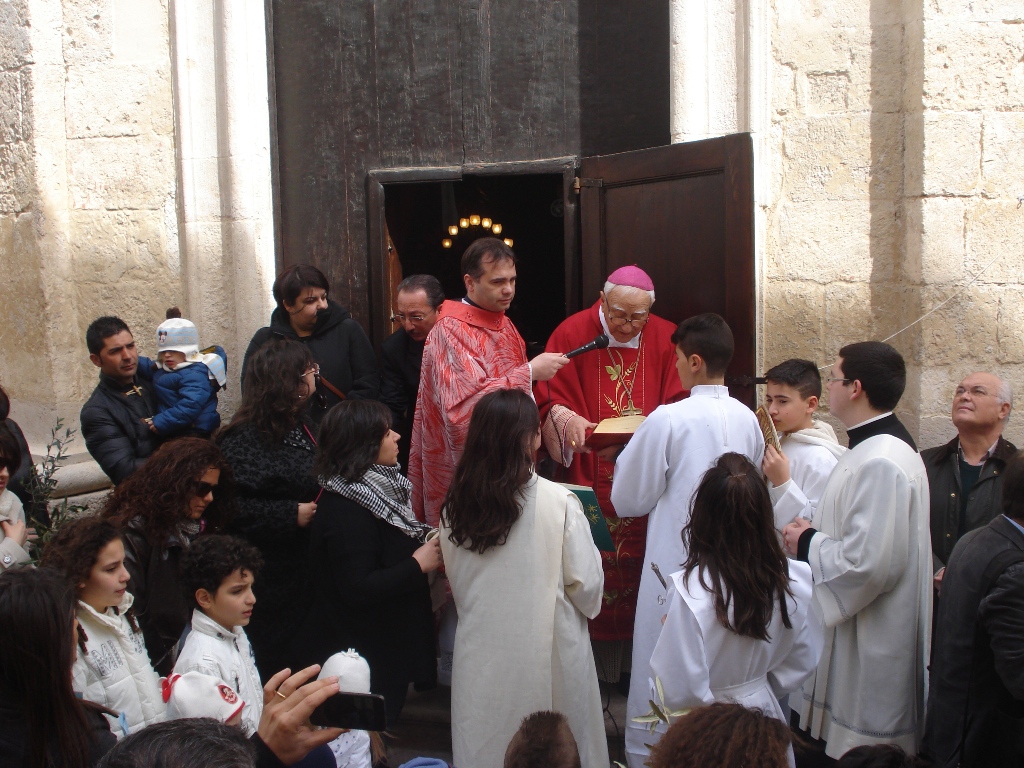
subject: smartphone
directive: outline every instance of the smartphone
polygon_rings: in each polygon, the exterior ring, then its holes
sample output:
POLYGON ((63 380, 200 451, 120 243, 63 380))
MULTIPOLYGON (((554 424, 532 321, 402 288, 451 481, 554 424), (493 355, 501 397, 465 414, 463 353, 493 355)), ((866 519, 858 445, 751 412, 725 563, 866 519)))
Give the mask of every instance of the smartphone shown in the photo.
POLYGON ((384 731, 387 727, 385 701, 382 695, 340 692, 331 697, 313 711, 309 721, 316 726, 372 731, 384 731))

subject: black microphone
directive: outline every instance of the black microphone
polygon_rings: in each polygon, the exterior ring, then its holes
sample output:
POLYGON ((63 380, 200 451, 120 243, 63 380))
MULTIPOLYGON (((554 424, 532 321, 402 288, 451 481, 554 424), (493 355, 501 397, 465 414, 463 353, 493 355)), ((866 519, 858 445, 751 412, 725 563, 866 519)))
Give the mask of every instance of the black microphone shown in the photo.
POLYGON ((609 337, 604 334, 600 334, 590 342, 566 353, 564 356, 570 358, 597 349, 602 349, 609 346, 609 337))

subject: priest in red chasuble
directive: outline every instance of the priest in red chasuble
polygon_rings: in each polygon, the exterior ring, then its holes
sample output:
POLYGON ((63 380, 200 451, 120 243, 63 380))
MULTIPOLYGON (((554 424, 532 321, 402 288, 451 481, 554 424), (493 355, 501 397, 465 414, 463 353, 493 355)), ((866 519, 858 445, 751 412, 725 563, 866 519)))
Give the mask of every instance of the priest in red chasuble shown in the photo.
POLYGON ((607 348, 581 354, 548 382, 535 384, 535 394, 543 420, 544 445, 552 458, 566 468, 558 480, 593 487, 610 530, 615 551, 602 553, 605 576, 603 605, 600 614, 589 625, 601 678, 614 682, 618 680, 621 661, 630 659, 624 642, 632 639, 637 592, 643 568, 647 521, 645 517, 618 518, 610 501, 611 479, 615 464, 584 447, 587 431, 606 418, 651 413, 657 406, 681 399, 683 392, 676 369, 675 347, 671 340, 675 325, 650 313, 655 294, 651 278, 636 265, 618 268, 609 277, 595 305, 569 317, 558 326, 547 342, 547 350, 573 350, 604 332, 610 342, 607 348))
POLYGON ((412 433, 408 475, 413 487, 413 507, 418 518, 432 526, 438 526, 441 507, 463 449, 473 408, 483 395, 499 389, 520 389, 530 394, 532 381, 545 381, 570 362, 562 353, 544 353, 527 362, 525 342, 505 313, 514 298, 516 287, 516 262, 514 252, 498 238, 482 238, 473 242, 462 256, 461 267, 467 294, 461 301, 445 301, 440 317, 426 338, 421 365, 421 375, 412 433))

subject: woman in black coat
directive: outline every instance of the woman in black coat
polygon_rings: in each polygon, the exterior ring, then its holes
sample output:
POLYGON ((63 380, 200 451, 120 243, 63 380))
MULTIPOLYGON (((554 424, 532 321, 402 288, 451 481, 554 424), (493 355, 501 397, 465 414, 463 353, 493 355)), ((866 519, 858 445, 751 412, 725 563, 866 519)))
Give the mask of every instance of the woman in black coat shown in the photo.
POLYGON ((135 599, 133 606, 143 633, 148 654, 155 669, 164 677, 172 671, 181 635, 190 621, 192 608, 182 592, 178 564, 182 552, 200 533, 221 532, 233 510, 231 470, 220 450, 211 440, 195 437, 184 437, 164 444, 139 469, 117 486, 100 513, 121 530, 125 549, 125 565, 131 577, 128 586, 135 599))
POLYGON ((297 653, 303 664, 323 663, 331 654, 352 647, 369 661, 372 692, 385 696, 389 725, 397 721, 410 683, 433 684, 436 679, 436 659, 428 574, 441 566, 439 542, 426 525, 417 521, 411 507, 411 485, 398 469, 398 434, 390 429, 390 410, 376 401, 346 401, 334 407, 323 420, 315 471, 324 490, 313 525, 310 558, 314 602, 294 642, 297 653))
POLYGON ((260 348, 248 362, 247 383, 241 406, 227 427, 218 435, 218 443, 233 471, 239 508, 229 529, 259 549, 265 561, 254 588, 258 602, 246 631, 254 652, 257 666, 264 680, 287 666, 297 670, 288 653, 290 639, 309 606, 308 560, 309 532, 320 490, 312 471, 316 444, 312 424, 305 415, 306 400, 315 392, 317 369, 308 349, 296 341, 276 340, 260 348))

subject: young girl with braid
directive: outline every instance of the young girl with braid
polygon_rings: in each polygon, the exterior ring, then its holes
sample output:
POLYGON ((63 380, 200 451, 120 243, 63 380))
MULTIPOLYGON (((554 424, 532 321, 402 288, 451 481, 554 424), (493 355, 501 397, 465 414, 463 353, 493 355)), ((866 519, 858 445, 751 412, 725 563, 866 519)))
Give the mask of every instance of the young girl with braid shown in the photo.
POLYGON ((88 515, 64 524, 45 549, 42 564, 60 572, 74 585, 78 600, 76 612, 79 624, 77 657, 73 667, 73 686, 85 699, 101 704, 120 715, 116 720, 110 716, 110 730, 119 738, 129 733, 165 719, 165 709, 158 675, 151 665, 142 634, 132 608, 134 597, 128 590, 129 574, 124 564, 125 552, 120 533, 109 521, 88 515))

